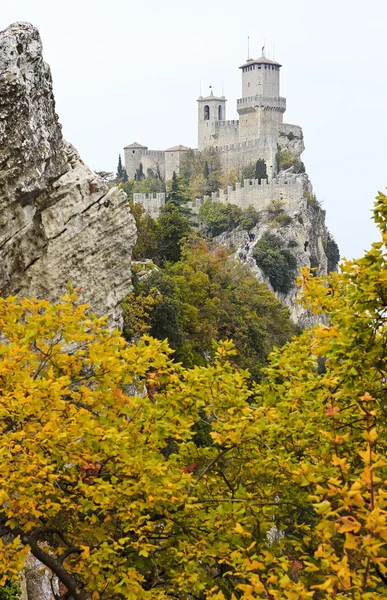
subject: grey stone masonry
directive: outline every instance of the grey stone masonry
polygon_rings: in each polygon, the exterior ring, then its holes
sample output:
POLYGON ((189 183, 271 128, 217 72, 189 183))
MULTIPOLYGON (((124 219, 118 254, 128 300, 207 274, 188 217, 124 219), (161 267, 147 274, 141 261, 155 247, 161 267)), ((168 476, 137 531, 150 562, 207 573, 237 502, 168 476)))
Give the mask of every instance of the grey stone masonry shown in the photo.
MULTIPOLYGON (((291 152, 297 160, 304 149, 302 131, 299 126, 283 123, 283 116, 286 110, 286 99, 280 95, 280 72, 281 64, 262 56, 257 59, 249 59, 240 67, 242 76, 242 97, 237 100, 236 107, 240 119, 226 121, 226 97, 214 95, 212 88, 209 96, 199 96, 197 101, 198 109, 198 150, 214 149, 218 154, 223 171, 234 171, 239 176, 246 166, 260 159, 265 161, 269 178, 275 178, 278 172, 277 155, 279 149, 291 152)), ((141 163, 145 175, 156 175, 168 181, 172 178, 173 172, 179 173, 182 159, 187 148, 183 146, 176 146, 167 150, 155 151, 135 142, 125 148, 125 165, 129 178, 134 178, 141 163)))

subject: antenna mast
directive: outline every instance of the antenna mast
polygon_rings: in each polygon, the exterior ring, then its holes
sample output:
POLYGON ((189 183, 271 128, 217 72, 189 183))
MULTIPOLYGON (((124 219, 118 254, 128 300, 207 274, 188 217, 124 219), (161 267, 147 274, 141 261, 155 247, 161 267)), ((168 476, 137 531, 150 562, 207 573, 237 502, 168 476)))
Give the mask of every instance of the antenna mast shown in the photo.
POLYGON ((249 37, 248 35, 247 40, 248 51, 247 54, 247 60, 251 59, 250 58, 249 42, 249 37))

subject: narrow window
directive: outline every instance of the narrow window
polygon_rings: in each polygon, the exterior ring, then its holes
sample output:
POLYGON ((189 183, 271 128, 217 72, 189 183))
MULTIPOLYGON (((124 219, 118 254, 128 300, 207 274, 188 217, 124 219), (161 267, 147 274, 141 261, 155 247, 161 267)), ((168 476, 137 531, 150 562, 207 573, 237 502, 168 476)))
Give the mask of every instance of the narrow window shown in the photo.
POLYGON ((220 104, 218 107, 218 120, 221 121, 222 121, 222 107, 220 104))
POLYGON ((209 105, 205 105, 204 108, 204 120, 209 120, 210 118, 210 109, 209 105))

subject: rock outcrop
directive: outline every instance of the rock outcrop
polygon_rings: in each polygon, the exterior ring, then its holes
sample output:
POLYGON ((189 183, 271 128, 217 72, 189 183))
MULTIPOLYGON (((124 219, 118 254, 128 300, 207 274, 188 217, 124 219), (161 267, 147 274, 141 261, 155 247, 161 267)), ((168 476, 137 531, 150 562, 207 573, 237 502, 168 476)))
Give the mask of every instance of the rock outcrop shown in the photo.
POLYGON ((295 281, 293 287, 286 293, 273 289, 270 280, 258 266, 254 257, 254 249, 258 241, 267 233, 273 234, 281 243, 295 258, 297 273, 303 267, 312 267, 317 276, 328 274, 328 259, 326 250, 329 234, 325 221, 325 212, 320 206, 313 193, 312 187, 306 174, 295 175, 290 171, 278 173, 278 179, 301 180, 305 191, 305 196, 293 202, 281 201, 274 203, 272 207, 256 208, 259 214, 258 224, 249 232, 239 229, 222 234, 214 238, 214 243, 228 248, 234 252, 234 257, 241 260, 249 266, 258 280, 266 283, 274 292, 280 301, 289 307, 291 319, 301 327, 310 327, 322 319, 304 309, 298 300, 298 288, 295 281))
POLYGON ((32 296, 55 300, 65 292, 67 282, 82 289, 82 300, 88 303, 97 315, 109 315, 112 324, 120 325, 119 303, 130 289, 131 273, 131 250, 136 238, 135 223, 130 211, 125 193, 116 188, 108 189, 104 182, 82 162, 76 150, 63 139, 55 107, 50 69, 43 59, 39 32, 29 23, 16 23, 0 33, 0 288, 3 295, 16 294, 25 297, 32 296))

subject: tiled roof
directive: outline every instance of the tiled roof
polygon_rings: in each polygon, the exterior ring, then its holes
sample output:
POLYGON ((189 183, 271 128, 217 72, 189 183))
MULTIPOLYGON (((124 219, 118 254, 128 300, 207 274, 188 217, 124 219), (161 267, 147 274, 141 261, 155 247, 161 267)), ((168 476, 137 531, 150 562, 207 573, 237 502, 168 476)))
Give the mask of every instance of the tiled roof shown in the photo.
POLYGON ((245 66, 250 66, 253 64, 265 64, 276 65, 281 67, 282 65, 279 63, 263 56, 259 57, 261 58, 255 59, 248 59, 245 64, 244 64, 239 68, 247 67, 245 66))
POLYGON ((124 149, 135 148, 140 148, 147 149, 147 147, 140 144, 136 142, 133 143, 125 147, 124 149))

